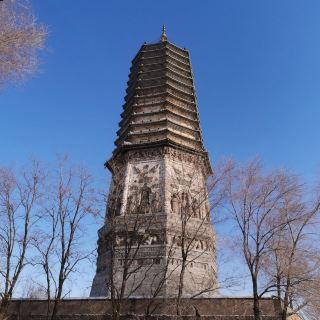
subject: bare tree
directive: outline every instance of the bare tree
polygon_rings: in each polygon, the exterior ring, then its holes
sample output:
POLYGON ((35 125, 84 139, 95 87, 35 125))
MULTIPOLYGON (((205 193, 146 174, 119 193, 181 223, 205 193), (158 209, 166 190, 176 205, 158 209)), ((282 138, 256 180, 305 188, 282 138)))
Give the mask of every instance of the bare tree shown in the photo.
MULTIPOLYGON (((115 187, 111 187, 111 197, 109 197, 108 215, 104 232, 101 232, 101 243, 100 247, 107 246, 107 259, 109 259, 111 277, 108 284, 111 299, 113 306, 113 317, 117 320, 121 312, 121 305, 124 300, 138 293, 140 287, 144 288, 144 297, 148 299, 145 312, 146 317, 154 313, 161 303, 158 298, 163 296, 163 288, 170 283, 175 287, 172 292, 176 289, 175 302, 172 306, 180 315, 182 306, 181 299, 184 295, 185 275, 188 269, 199 265, 203 268, 208 266, 197 261, 202 255, 208 255, 214 265, 214 247, 213 238, 207 235, 208 225, 211 231, 209 197, 212 209, 218 208, 223 198, 223 183, 225 174, 230 168, 230 163, 223 163, 211 178, 208 190, 200 172, 192 172, 175 168, 176 172, 172 172, 171 182, 177 186, 183 181, 184 188, 175 188, 172 197, 171 210, 170 215, 173 219, 169 229, 163 229, 164 234, 160 236, 155 234, 164 227, 160 212, 143 213, 143 208, 137 208, 140 204, 132 204, 130 199, 127 204, 127 210, 119 217, 122 198, 121 184, 116 178, 115 187), (144 245, 158 244, 166 249, 161 251, 156 245, 152 250, 153 254, 152 259, 139 259, 141 251, 145 250, 144 245), (107 245, 103 242, 106 238, 107 245)), ((212 274, 212 282, 206 276, 201 283, 194 283, 202 289, 192 288, 193 295, 191 299, 218 291, 218 284, 214 282, 215 270, 204 270, 204 274, 212 274)), ((118 172, 124 171, 118 168, 118 172)))
POLYGON ((311 320, 317 320, 319 319, 320 309, 320 275, 318 274, 316 278, 310 283, 306 285, 303 291, 304 300, 308 302, 301 312, 306 319, 311 320))
POLYGON ((264 284, 263 279, 262 267, 263 261, 269 251, 269 246, 279 231, 283 230, 290 220, 284 220, 278 219, 278 214, 285 198, 290 192, 294 192, 298 186, 285 172, 279 171, 264 173, 259 162, 254 161, 243 167, 237 167, 229 173, 227 194, 228 192, 228 201, 226 207, 230 213, 233 220, 238 231, 237 245, 240 249, 250 274, 252 285, 254 308, 254 314, 255 320, 261 320, 261 313, 259 301, 262 296, 268 292, 273 291, 275 287, 273 283, 264 284))
POLYGON ((20 81, 27 75, 32 74, 36 71, 39 64, 38 53, 39 50, 43 49, 47 31, 44 25, 38 23, 28 0, 4 0, 0 2, 0 85, 4 85, 7 81, 20 81))
MULTIPOLYGON (((196 216, 200 226, 197 225, 197 232, 191 235, 185 230, 176 225, 168 232, 166 228, 166 215, 162 211, 158 196, 144 183, 140 186, 139 195, 131 193, 123 206, 123 195, 121 175, 125 171, 113 166, 114 182, 110 189, 105 227, 100 231, 99 244, 99 254, 98 269, 108 269, 109 276, 107 280, 107 285, 113 308, 113 318, 118 319, 120 315, 122 302, 127 298, 138 295, 148 298, 149 302, 146 308, 146 314, 149 315, 157 307, 155 301, 158 296, 163 297, 164 285, 169 282, 173 283, 172 277, 174 273, 184 272, 188 266, 193 264, 197 257, 192 257, 188 255, 192 248, 198 247, 197 256, 205 252, 204 243, 197 238, 203 230, 200 231, 201 225, 209 223, 209 212, 204 209, 200 212, 203 200, 201 197, 203 189, 191 203, 187 198, 186 191, 180 193, 176 191, 174 199, 181 203, 180 210, 176 213, 176 206, 170 213, 181 222, 181 212, 182 208, 190 211, 190 216, 182 215, 191 221, 191 215, 196 216), (188 242, 183 266, 181 269, 181 259, 175 256, 180 254, 182 241, 188 242), (191 206, 197 212, 191 213, 191 206), (102 248, 106 248, 104 254, 102 248)), ((184 275, 179 275, 181 287, 184 283, 184 275)), ((183 288, 179 291, 182 296, 183 288)), ((207 200, 207 193, 203 199, 207 200)))
POLYGON ((57 172, 53 177, 47 179, 47 197, 43 205, 45 224, 46 228, 39 230, 38 237, 34 240, 34 245, 39 254, 38 261, 42 268, 45 278, 45 289, 48 303, 47 312, 51 319, 56 316, 59 304, 61 300, 65 295, 65 282, 76 272, 78 267, 81 262, 89 258, 93 252, 84 245, 85 232, 89 217, 96 214, 96 195, 91 176, 86 170, 69 166, 63 160, 59 165, 57 172))
MULTIPOLYGON (((119 182, 123 177, 123 169, 116 167, 112 170, 117 173, 114 177, 114 181, 111 187, 107 203, 107 213, 104 227, 100 230, 99 243, 99 253, 98 268, 109 268, 109 273, 106 280, 107 294, 111 300, 112 306, 112 316, 114 320, 120 319, 121 311, 124 300, 136 295, 142 295, 140 290, 141 286, 150 280, 150 276, 155 274, 161 259, 164 254, 160 249, 147 259, 141 258, 141 253, 146 250, 146 246, 163 243, 164 239, 162 235, 158 234, 162 223, 157 219, 157 210, 147 209, 136 199, 130 198, 127 204, 127 209, 125 213, 121 214, 123 191, 119 182)), ((161 268, 160 273, 164 271, 161 268)))
POLYGON ((115 221, 111 222, 109 219, 108 232, 108 244, 111 274, 108 285, 108 292, 109 290, 113 309, 113 319, 117 320, 121 313, 122 301, 128 298, 139 294, 141 286, 148 281, 149 276, 152 274, 152 270, 157 267, 157 261, 160 257, 160 253, 156 253, 147 260, 141 258, 140 253, 144 250, 146 245, 150 245, 154 241, 160 241, 151 235, 154 230, 156 222, 154 214, 146 215, 136 215, 126 215, 117 220, 116 225, 111 226, 115 221))
MULTIPOLYGON (((172 276, 178 267, 178 265, 174 268, 170 268, 170 264, 172 263, 176 249, 175 242, 171 240, 171 243, 167 243, 166 250, 166 258, 165 262, 160 269, 153 273, 151 280, 149 284, 149 291, 147 291, 147 295, 148 301, 145 310, 145 315, 147 318, 155 312, 159 306, 163 303, 160 299, 160 303, 157 298, 163 294, 163 290, 165 285, 167 281, 172 281, 172 276)), ((162 258, 160 255, 158 259, 162 258)))
MULTIPOLYGON (((186 274, 187 270, 194 267, 203 256, 205 260, 210 259, 211 263, 203 265, 206 267, 211 266, 211 268, 204 273, 211 274, 211 278, 205 277, 198 283, 193 284, 191 299, 202 296, 212 296, 212 294, 217 293, 220 287, 217 281, 215 237, 211 229, 210 217, 212 217, 212 222, 222 221, 217 214, 217 210, 222 204, 225 197, 225 177, 232 168, 234 164, 230 161, 221 161, 216 168, 206 184, 206 178, 199 167, 195 166, 191 171, 186 165, 182 165, 179 172, 176 167, 170 178, 172 182, 177 188, 175 195, 178 205, 178 210, 174 209, 178 215, 175 234, 170 236, 176 248, 171 255, 178 257, 179 262, 173 272, 179 272, 178 289, 175 308, 177 315, 181 315, 182 301, 182 297, 186 294, 185 290, 186 274)), ((225 279, 223 286, 228 286, 232 283, 231 279, 225 279)))
POLYGON ((275 285, 277 296, 282 307, 282 319, 285 320, 290 316, 296 314, 309 304, 310 295, 307 294, 314 285, 319 276, 320 258, 318 254, 318 246, 313 244, 319 242, 319 233, 314 233, 313 230, 319 226, 316 224, 320 206, 320 201, 319 197, 310 204, 306 200, 307 198, 305 190, 301 185, 296 177, 291 178, 297 182, 292 182, 297 186, 284 196, 283 204, 277 213, 279 222, 284 224, 274 236, 269 245, 270 251, 267 255, 264 264, 264 268, 267 274, 270 286, 275 285))
MULTIPOLYGON (((175 243, 180 249, 180 255, 181 257, 179 269, 179 279, 176 303, 176 309, 177 315, 181 315, 181 299, 184 293, 185 283, 185 275, 188 267, 193 265, 194 262, 202 256, 205 252, 202 244, 199 239, 203 233, 204 235, 209 218, 209 212, 197 217, 199 221, 195 222, 195 212, 199 212, 202 203, 205 202, 205 195, 198 195, 193 198, 196 199, 200 196, 201 199, 197 200, 197 206, 192 206, 191 200, 188 202, 189 190, 184 190, 177 194, 178 200, 181 204, 179 212, 180 227, 173 239, 175 243), (195 255, 193 254, 196 249, 201 249, 195 255)), ((213 243, 208 239, 205 245, 205 249, 213 249, 213 243)), ((209 290, 212 290, 213 283, 209 283, 209 290)))
POLYGON ((25 297, 29 299, 46 299, 46 293, 43 286, 42 285, 38 285, 37 283, 32 281, 27 283, 25 289, 24 287, 23 297, 25 297))
POLYGON ((33 233, 35 225, 38 220, 37 209, 37 205, 42 194, 40 189, 42 175, 38 164, 34 162, 31 169, 25 171, 19 177, 10 169, 0 168, 0 269, 0 274, 1 300, 0 313, 5 311, 8 301, 12 296, 22 272, 26 265, 30 263, 30 257, 28 257, 28 250, 34 234, 33 233))

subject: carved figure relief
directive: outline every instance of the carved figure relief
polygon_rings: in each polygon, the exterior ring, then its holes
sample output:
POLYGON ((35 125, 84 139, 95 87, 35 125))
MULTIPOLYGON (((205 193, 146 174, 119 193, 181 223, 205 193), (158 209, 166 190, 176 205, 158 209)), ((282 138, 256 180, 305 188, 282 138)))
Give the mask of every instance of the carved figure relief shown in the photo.
POLYGON ((179 196, 176 192, 171 195, 171 209, 172 213, 177 214, 182 213, 197 218, 201 218, 201 209, 198 201, 196 197, 192 197, 188 192, 182 192, 179 196))
POLYGON ((117 236, 116 239, 116 244, 117 246, 121 246, 125 245, 125 240, 123 236, 117 236))
POLYGON ((147 185, 145 182, 144 184, 140 191, 140 197, 139 212, 144 214, 150 212, 150 204, 151 188, 147 186, 147 185))
POLYGON ((189 216, 191 214, 190 197, 188 193, 187 192, 183 192, 181 196, 181 207, 182 213, 189 216))
POLYGON ((171 211, 175 214, 179 214, 180 212, 180 200, 177 194, 175 193, 173 193, 171 197, 171 211))
MULTIPOLYGON (((186 245, 190 245, 193 249, 198 250, 209 251, 213 251, 214 249, 214 244, 212 241, 208 240, 203 240, 195 239, 191 237, 191 239, 188 235, 185 240, 186 245)), ((165 238, 167 246, 168 245, 172 245, 172 244, 176 246, 181 247, 182 243, 182 239, 180 235, 173 235, 167 234, 165 238)))
POLYGON ((162 212, 162 198, 160 192, 160 163, 153 164, 149 164, 142 163, 132 166, 132 170, 130 174, 129 183, 129 188, 128 192, 129 194, 127 198, 126 209, 126 214, 144 214, 162 212))
POLYGON ((143 183, 152 182, 155 174, 160 165, 157 164, 155 165, 150 168, 149 169, 150 165, 148 164, 146 164, 141 168, 140 169, 138 165, 134 166, 133 165, 133 170, 136 174, 138 177, 138 181, 140 184, 143 183))
MULTIPOLYGON (((149 235, 147 235, 144 239, 136 240, 138 239, 133 240, 132 243, 133 245, 137 245, 138 243, 146 245, 151 245, 160 244, 162 243, 161 236, 153 234, 149 235)), ((124 246, 126 242, 129 243, 131 238, 126 238, 125 236, 117 235, 116 238, 116 246, 124 246)))
POLYGON ((193 217, 197 218, 201 218, 201 212, 199 203, 196 197, 194 197, 192 201, 192 205, 193 217))
POLYGON ((200 250, 207 250, 207 246, 205 241, 201 240, 196 240, 195 244, 194 248, 195 246, 195 249, 200 250))
POLYGON ((110 190, 108 200, 107 208, 109 213, 113 214, 120 215, 122 204, 123 193, 124 179, 124 167, 122 167, 116 168, 117 172, 113 175, 113 181, 110 190))
POLYGON ((144 243, 144 244, 149 245, 158 244, 159 242, 159 237, 156 235, 149 235, 146 239, 144 243))
POLYGON ((172 244, 177 245, 175 246, 181 247, 182 245, 182 240, 181 236, 178 236, 176 235, 171 238, 172 240, 172 244))
POLYGON ((162 207, 161 209, 161 201, 159 192, 155 191, 152 195, 152 199, 151 208, 152 213, 156 213, 161 211, 162 207))
POLYGON ((135 214, 137 210, 138 200, 137 193, 133 193, 128 197, 127 204, 127 213, 130 214, 135 214))
POLYGON ((108 201, 108 213, 112 213, 114 211, 115 205, 115 201, 114 196, 113 198, 110 194, 108 201))
POLYGON ((116 203, 116 215, 120 215, 121 214, 122 202, 123 189, 121 189, 121 190, 118 197, 117 196, 116 203))
POLYGON ((170 183, 171 193, 169 200, 168 198, 171 208, 171 212, 175 214, 182 213, 197 219, 207 219, 208 206, 206 198, 206 184, 205 179, 201 170, 197 170, 194 166, 182 165, 173 162, 168 165, 168 174, 170 183))
POLYGON ((193 179, 193 177, 195 173, 193 172, 188 172, 188 170, 184 169, 180 169, 175 166, 172 166, 173 171, 175 175, 175 179, 178 185, 188 187, 186 188, 190 189, 193 179))
POLYGON ((108 212, 112 214, 120 215, 122 205, 123 189, 122 187, 118 187, 116 188, 114 187, 112 191, 111 193, 110 191, 108 202, 108 212))

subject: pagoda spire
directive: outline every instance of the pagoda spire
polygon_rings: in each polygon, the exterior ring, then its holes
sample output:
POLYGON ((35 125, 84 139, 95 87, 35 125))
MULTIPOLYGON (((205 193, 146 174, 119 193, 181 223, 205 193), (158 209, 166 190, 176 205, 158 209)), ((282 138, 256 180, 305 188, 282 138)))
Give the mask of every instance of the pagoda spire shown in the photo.
POLYGON ((161 38, 160 37, 161 42, 163 42, 167 41, 166 28, 165 24, 163 24, 161 38))
POLYGON ((165 26, 163 26, 161 40, 157 43, 144 45, 132 61, 129 78, 127 92, 121 116, 120 127, 117 133, 118 137, 115 142, 116 147, 114 154, 121 152, 125 149, 152 147, 156 144, 169 145, 173 144, 181 148, 186 148, 191 152, 206 153, 203 144, 194 85, 189 55, 188 51, 180 48, 168 42, 167 39, 165 26))

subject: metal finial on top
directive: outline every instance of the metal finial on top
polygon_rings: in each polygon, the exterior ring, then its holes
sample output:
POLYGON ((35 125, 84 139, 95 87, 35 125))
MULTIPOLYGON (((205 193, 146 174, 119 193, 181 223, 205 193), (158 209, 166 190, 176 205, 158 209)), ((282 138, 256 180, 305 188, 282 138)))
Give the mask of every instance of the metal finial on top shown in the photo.
POLYGON ((166 28, 164 23, 163 25, 162 30, 162 34, 160 40, 162 41, 160 42, 164 42, 167 41, 166 28))

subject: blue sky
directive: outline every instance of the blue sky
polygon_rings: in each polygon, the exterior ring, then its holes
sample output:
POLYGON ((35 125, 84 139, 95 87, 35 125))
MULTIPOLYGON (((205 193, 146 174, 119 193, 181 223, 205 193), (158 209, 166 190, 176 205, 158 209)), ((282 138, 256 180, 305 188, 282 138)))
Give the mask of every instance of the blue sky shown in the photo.
POLYGON ((111 154, 122 107, 131 60, 143 42, 157 42, 160 36, 162 24, 166 24, 169 41, 190 51, 195 79, 204 141, 213 162, 222 157, 231 157, 243 161, 259 155, 268 167, 285 166, 311 179, 319 172, 320 162, 319 134, 320 100, 320 2, 316 0, 303 1, 291 0, 258 0, 146 1, 113 1, 97 0, 91 1, 33 0, 35 10, 40 20, 48 25, 49 33, 46 52, 42 56, 41 72, 21 86, 10 86, 0 93, 0 163, 18 165, 27 161, 29 155, 49 162, 58 154, 68 153, 71 159, 90 168, 102 182, 105 178, 103 163, 111 154))
POLYGON ((1 117, 0 136, 1 161, 7 164, 24 162, 31 155, 46 160, 52 159, 56 153, 68 153, 73 160, 85 164, 100 176, 104 174, 103 163, 111 154, 118 124, 131 60, 143 42, 156 42, 159 38, 162 24, 166 23, 169 40, 190 50, 193 65, 203 133, 206 146, 214 163, 219 157, 232 156, 236 159, 243 160, 259 155, 268 166, 286 166, 308 176, 315 174, 320 166, 320 151, 318 139, 318 120, 320 116, 320 1, 237 0, 203 1, 83 1, 32 0, 39 19, 49 26, 47 49, 42 58, 41 73, 19 87, 9 87, 0 94, 0 113, 1 117))

